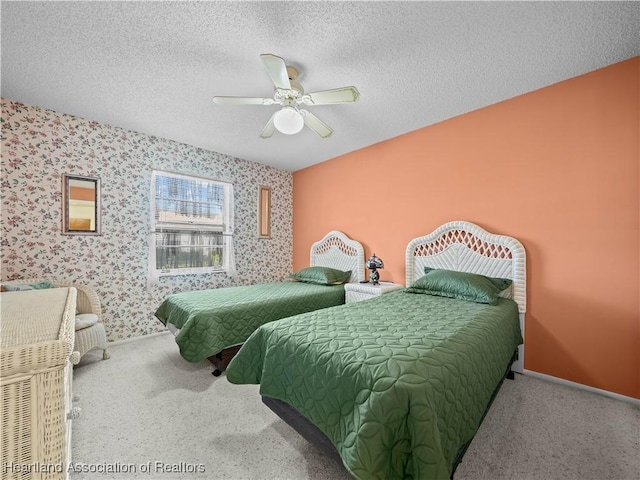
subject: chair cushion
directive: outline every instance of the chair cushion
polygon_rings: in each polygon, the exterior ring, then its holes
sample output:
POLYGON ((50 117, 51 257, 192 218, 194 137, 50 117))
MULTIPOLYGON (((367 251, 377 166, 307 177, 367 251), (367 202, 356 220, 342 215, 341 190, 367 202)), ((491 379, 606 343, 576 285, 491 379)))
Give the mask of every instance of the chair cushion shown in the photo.
POLYGON ((14 284, 10 283, 6 283, 1 285, 1 290, 9 292, 18 291, 25 291, 41 289, 55 288, 54 284, 49 281, 39 281, 41 282, 27 283, 16 283, 14 284))
POLYGON ((89 313, 87 314, 77 314, 75 318, 75 331, 90 327, 98 323, 98 316, 94 314, 89 313))

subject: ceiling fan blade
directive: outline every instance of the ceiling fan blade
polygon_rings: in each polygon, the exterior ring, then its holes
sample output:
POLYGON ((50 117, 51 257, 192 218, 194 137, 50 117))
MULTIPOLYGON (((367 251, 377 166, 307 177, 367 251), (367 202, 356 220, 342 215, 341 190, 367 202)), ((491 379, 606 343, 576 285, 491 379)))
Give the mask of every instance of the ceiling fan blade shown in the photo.
POLYGON ((309 102, 305 101, 304 103, 312 105, 337 104, 344 103, 352 103, 357 101, 359 97, 359 92, 353 85, 348 87, 345 87, 311 93, 304 96, 309 98, 309 102))
POLYGON ((271 137, 275 131, 275 126, 274 121, 275 113, 274 113, 269 120, 263 129, 260 135, 260 137, 265 139, 271 137))
POLYGON ((271 105, 275 103, 275 100, 270 98, 248 97, 219 96, 215 96, 217 97, 213 97, 213 103, 223 105, 271 105))
POLYGON ((332 135, 333 131, 329 126, 322 121, 316 116, 307 110, 301 109, 300 112, 303 116, 304 123, 308 127, 322 138, 326 138, 332 135))
POLYGON ((291 86, 288 74, 286 68, 285 61, 280 57, 270 54, 261 54, 260 56, 267 70, 269 76, 276 87, 280 89, 291 89, 291 86))

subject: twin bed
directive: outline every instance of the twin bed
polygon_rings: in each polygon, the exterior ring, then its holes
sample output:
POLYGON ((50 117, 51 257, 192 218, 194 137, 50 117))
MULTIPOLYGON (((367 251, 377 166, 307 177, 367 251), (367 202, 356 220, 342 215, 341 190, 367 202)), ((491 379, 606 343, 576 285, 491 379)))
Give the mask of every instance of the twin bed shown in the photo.
MULTIPOLYGON (((262 324, 294 315, 338 305, 345 304, 344 284, 329 285, 296 281, 285 281, 262 284, 178 293, 168 296, 156 311, 155 316, 173 331, 182 357, 191 362, 198 362, 208 358, 215 365, 214 376, 220 375, 243 342, 262 324)), ((310 265, 314 267, 327 267, 352 274, 347 281, 358 282, 364 280, 364 250, 361 244, 338 231, 333 231, 311 246, 310 265)))
POLYGON ((301 314, 261 325, 246 341, 228 367, 227 380, 239 384, 259 384, 264 403, 308 439, 330 454, 336 456, 353 476, 360 479, 451 479, 503 380, 511 371, 522 337, 526 297, 524 247, 514 238, 491 234, 469 222, 450 222, 429 235, 411 240, 406 249, 406 288, 367 300, 301 314))

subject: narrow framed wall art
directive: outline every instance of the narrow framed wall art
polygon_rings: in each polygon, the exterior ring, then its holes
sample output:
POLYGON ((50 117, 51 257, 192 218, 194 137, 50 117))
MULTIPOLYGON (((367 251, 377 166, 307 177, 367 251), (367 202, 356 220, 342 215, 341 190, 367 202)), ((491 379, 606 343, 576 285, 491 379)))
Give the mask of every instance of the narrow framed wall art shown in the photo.
POLYGON ((271 187, 259 186, 258 203, 258 238, 271 238, 271 187))

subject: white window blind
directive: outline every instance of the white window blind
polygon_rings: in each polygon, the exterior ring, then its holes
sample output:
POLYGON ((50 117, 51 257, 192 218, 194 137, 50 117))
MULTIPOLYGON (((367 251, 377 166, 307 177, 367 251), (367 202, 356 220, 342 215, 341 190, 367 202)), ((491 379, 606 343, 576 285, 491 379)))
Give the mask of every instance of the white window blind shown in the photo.
POLYGON ((233 231, 233 188, 231 184, 210 179, 159 171, 154 171, 152 175, 152 193, 151 197, 152 229, 150 243, 150 273, 152 277, 201 273, 224 270, 233 273, 234 268, 232 235, 233 231))

